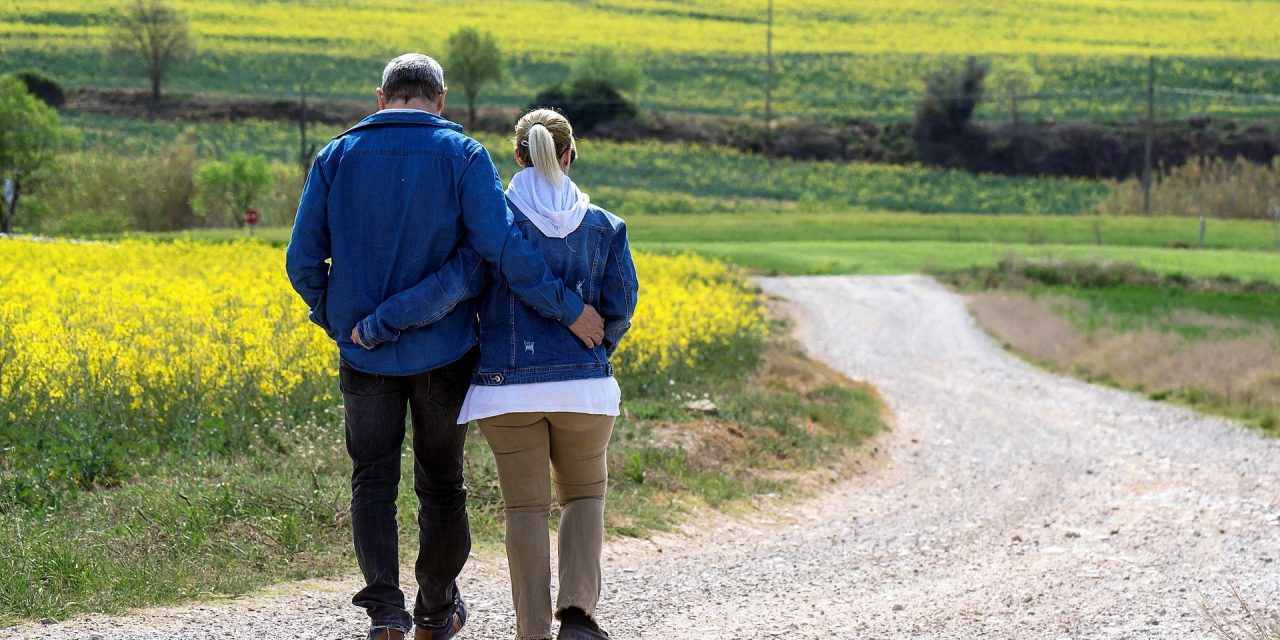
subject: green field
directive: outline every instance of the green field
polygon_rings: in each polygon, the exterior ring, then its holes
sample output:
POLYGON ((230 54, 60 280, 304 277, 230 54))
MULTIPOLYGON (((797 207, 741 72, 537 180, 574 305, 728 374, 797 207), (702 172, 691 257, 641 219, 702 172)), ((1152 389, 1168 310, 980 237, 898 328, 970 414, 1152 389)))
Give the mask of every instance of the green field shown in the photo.
MULTIPOLYGON (((1039 79, 1041 98, 1021 102, 1027 117, 1132 119, 1141 114, 1147 55, 1159 56, 1162 116, 1201 113, 1276 115, 1276 105, 1260 98, 1211 94, 1280 95, 1280 76, 1270 72, 1280 52, 1280 13, 1272 2, 1243 0, 1049 0, 1033 3, 980 3, 937 0, 775 2, 774 46, 777 74, 774 108, 782 115, 901 117, 913 114, 924 74, 944 62, 975 54, 993 61, 992 92, 1002 93, 1004 68, 1029 67, 1039 79)), ((692 5, 671 0, 614 0, 591 2, 357 0, 340 4, 303 1, 254 2, 178 0, 174 3, 190 14, 202 53, 170 83, 174 90, 288 96, 304 81, 313 95, 348 98, 369 95, 384 61, 405 50, 440 53, 445 37, 460 26, 476 26, 493 31, 507 54, 508 78, 480 96, 482 105, 526 105, 538 89, 562 78, 575 51, 592 44, 614 47, 641 64, 651 81, 636 99, 646 108, 737 115, 761 115, 765 39, 764 2, 740 0, 713 0, 692 5)), ((142 87, 102 53, 108 25, 124 1, 36 0, 0 6, 0 71, 36 66, 74 86, 142 87)), ((1006 101, 997 97, 980 115, 1003 118, 1006 101)))
MULTIPOLYGON (((651 142, 619 143, 582 139, 572 177, 601 205, 620 214, 688 214, 799 211, 905 211, 931 213, 1072 214, 1088 211, 1106 196, 1106 186, 1093 181, 1059 178, 1012 178, 914 166, 773 159, 719 147, 651 142)), ((80 115, 66 118, 67 123, 82 130, 86 145, 128 155, 151 153, 181 137, 192 140, 204 157, 218 157, 238 150, 282 161, 296 162, 298 147, 297 129, 289 123, 254 121, 200 123, 153 121, 125 117, 80 115)), ((516 170, 507 136, 479 133, 505 180, 516 170)), ((341 129, 333 126, 314 133, 312 139, 322 143, 341 129)))

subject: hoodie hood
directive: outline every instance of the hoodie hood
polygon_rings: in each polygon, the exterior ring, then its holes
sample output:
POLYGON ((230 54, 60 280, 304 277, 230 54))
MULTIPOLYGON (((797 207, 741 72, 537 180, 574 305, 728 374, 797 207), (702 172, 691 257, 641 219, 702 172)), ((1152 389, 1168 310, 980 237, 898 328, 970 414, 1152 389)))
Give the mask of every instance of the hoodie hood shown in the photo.
POLYGON ((565 174, 558 187, 553 185, 534 168, 526 168, 515 174, 506 191, 507 196, 546 237, 564 238, 578 228, 590 207, 590 201, 587 194, 579 190, 575 183, 565 174))

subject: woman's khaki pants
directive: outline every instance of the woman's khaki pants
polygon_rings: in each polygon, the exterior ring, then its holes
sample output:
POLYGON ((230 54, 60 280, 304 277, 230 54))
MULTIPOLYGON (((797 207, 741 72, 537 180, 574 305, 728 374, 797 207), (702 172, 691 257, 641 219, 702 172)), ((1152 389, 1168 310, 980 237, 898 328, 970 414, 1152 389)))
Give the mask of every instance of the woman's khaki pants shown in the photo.
POLYGON ((505 506, 506 524, 506 544, 519 639, 528 640, 552 638, 551 625, 549 513, 550 515, 552 471, 558 500, 562 508, 558 537, 559 563, 559 589, 555 612, 577 606, 593 619, 601 588, 604 498, 607 484, 607 449, 615 417, 577 413, 511 413, 477 421, 494 453, 505 506))

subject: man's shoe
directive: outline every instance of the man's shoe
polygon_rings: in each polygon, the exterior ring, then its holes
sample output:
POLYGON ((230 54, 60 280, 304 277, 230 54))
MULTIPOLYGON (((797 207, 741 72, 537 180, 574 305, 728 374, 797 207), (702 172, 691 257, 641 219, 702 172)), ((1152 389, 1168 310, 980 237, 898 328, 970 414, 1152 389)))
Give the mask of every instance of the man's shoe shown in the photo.
POLYGON ((556 640, 607 640, 611 637, 604 631, 581 609, 577 607, 569 607, 560 613, 561 626, 556 640))
POLYGON ((456 601, 455 611, 443 622, 436 624, 416 624, 414 640, 450 640, 463 628, 467 619, 467 611, 465 603, 459 596, 456 601))
POLYGON ((404 640, 405 635, 403 631, 390 627, 379 627, 370 630, 366 640, 404 640))

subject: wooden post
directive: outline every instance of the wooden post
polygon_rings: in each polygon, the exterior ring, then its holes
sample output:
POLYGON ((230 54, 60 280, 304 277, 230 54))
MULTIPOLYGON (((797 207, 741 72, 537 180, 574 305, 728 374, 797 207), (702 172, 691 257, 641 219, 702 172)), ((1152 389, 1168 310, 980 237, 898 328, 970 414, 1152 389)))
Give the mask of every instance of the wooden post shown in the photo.
POLYGON ((1273 221, 1273 229, 1275 237, 1277 251, 1280 251, 1280 204, 1272 205, 1273 221))
POLYGON ((308 155, 307 114, 305 84, 299 86, 300 95, 299 118, 300 141, 299 160, 304 181, 310 169, 310 159, 308 155))
POLYGON ((1199 245, 1201 249, 1205 245, 1207 221, 1205 216, 1201 216, 1199 220, 1199 245))
POLYGON ((772 137, 772 114, 771 97, 774 67, 772 52, 773 0, 768 0, 767 13, 766 58, 767 63, 765 89, 765 111, 766 145, 770 146, 769 142, 772 137))
POLYGON ((1009 92, 1011 117, 1012 123, 1012 136, 1010 148, 1012 156, 1013 173, 1017 176, 1020 172, 1020 139, 1018 107, 1018 98, 1017 87, 1011 82, 1006 84, 1006 87, 1009 92))
POLYGON ((1153 143, 1155 80, 1155 59, 1153 55, 1149 60, 1147 91, 1146 133, 1144 155, 1144 164, 1142 177, 1143 189, 1143 215, 1150 216, 1150 194, 1152 185, 1153 143))

